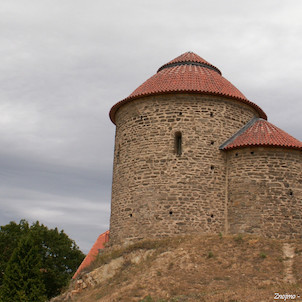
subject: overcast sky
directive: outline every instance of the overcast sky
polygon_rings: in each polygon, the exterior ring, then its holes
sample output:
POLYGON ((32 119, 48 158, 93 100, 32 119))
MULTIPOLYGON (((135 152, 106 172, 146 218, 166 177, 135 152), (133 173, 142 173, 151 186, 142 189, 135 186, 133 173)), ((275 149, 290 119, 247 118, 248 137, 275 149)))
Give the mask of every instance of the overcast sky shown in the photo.
POLYGON ((63 229, 87 253, 99 234, 107 230, 109 225, 113 153, 115 128, 107 116, 111 107, 125 97, 156 72, 159 67, 186 51, 193 51, 222 71, 223 76, 238 88, 247 98, 261 107, 266 112, 269 121, 298 139, 302 141, 302 17, 302 0, 227 0, 129 0, 125 1, 83 0, 0 0, 0 221, 0 226, 24 218, 31 222, 38 220, 48 226, 63 229))

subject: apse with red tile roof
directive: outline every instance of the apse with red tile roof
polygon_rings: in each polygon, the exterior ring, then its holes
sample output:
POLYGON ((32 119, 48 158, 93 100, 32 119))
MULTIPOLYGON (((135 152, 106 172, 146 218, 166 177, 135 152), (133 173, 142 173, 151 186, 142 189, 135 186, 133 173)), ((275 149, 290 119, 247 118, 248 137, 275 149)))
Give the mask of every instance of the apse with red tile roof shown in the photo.
POLYGON ((265 120, 256 117, 219 147, 226 153, 226 161, 228 194, 228 232, 233 233, 253 233, 276 238, 301 238, 302 230, 301 214, 302 210, 301 202, 302 192, 302 143, 284 131, 265 120))

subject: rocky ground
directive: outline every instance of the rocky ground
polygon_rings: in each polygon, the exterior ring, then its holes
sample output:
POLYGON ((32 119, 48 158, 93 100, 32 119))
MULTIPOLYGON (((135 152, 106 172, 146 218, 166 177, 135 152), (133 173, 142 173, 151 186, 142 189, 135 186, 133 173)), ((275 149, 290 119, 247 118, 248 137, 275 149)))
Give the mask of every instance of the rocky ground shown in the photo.
POLYGON ((77 280, 72 281, 67 291, 59 297, 55 298, 52 302, 74 301, 101 302, 130 301, 153 302, 177 301, 181 302, 202 301, 226 301, 230 302, 269 301, 302 301, 302 240, 281 241, 250 236, 220 236, 204 236, 176 237, 168 239, 143 241, 124 247, 106 248, 89 270, 81 275, 77 280))

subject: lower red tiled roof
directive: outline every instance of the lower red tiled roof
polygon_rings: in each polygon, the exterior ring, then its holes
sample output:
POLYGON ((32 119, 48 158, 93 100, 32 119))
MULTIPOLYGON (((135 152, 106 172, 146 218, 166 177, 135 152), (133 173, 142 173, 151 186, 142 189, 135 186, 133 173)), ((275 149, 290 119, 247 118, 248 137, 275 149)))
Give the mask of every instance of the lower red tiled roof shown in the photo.
POLYGON ((147 96, 171 93, 194 93, 220 96, 235 99, 247 104, 254 108, 262 118, 267 119, 266 115, 261 108, 247 99, 238 89, 222 76, 220 71, 214 66, 210 64, 194 53, 189 52, 182 55, 162 66, 155 75, 150 78, 141 85, 132 93, 127 97, 113 106, 110 111, 110 117, 113 123, 115 123, 115 115, 117 110, 123 105, 128 102, 138 98, 147 96))
POLYGON ((259 118, 253 120, 244 127, 237 133, 219 148, 223 150, 228 150, 245 147, 256 146, 264 146, 289 148, 294 149, 298 149, 302 150, 302 142, 296 139, 284 131, 265 120, 259 118))
POLYGON ((79 273, 89 266, 95 259, 101 249, 104 249, 105 245, 109 240, 109 231, 106 231, 98 237, 96 241, 85 258, 74 275, 73 278, 74 280, 79 274, 79 273))

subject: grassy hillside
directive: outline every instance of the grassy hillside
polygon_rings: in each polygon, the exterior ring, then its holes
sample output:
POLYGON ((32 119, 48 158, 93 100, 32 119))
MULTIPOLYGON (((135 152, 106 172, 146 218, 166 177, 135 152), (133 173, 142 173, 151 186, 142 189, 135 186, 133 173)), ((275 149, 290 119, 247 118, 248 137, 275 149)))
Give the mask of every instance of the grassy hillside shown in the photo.
POLYGON ((218 235, 214 236, 199 236, 177 237, 160 240, 147 240, 122 248, 107 248, 99 257, 90 269, 91 271, 82 275, 80 279, 73 282, 65 294, 53 300, 54 302, 69 301, 85 301, 90 302, 101 301, 105 302, 124 301, 158 302, 171 301, 187 302, 194 301, 226 301, 230 302, 240 301, 245 302, 254 301, 284 301, 285 296, 280 296, 279 300, 274 300, 275 293, 296 295, 294 301, 302 301, 302 284, 302 241, 282 241, 260 238, 252 236, 227 236, 218 235))

